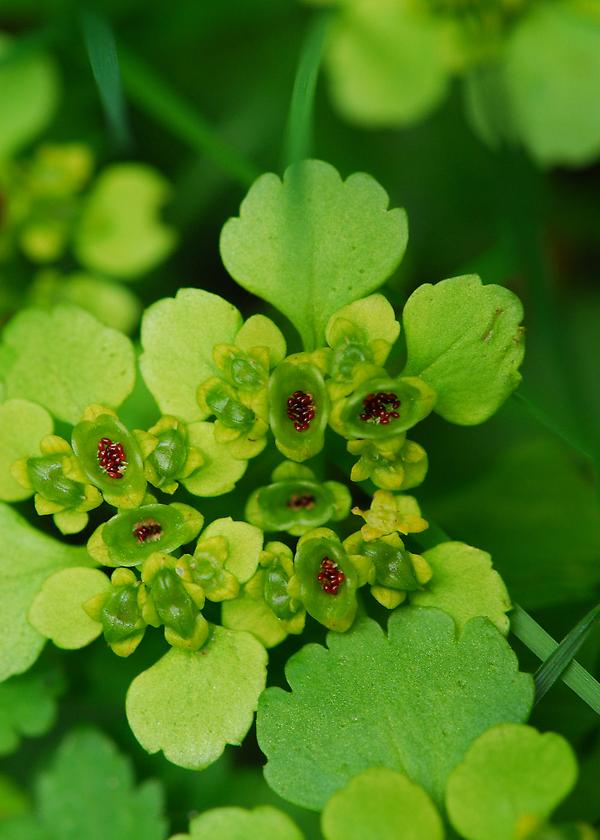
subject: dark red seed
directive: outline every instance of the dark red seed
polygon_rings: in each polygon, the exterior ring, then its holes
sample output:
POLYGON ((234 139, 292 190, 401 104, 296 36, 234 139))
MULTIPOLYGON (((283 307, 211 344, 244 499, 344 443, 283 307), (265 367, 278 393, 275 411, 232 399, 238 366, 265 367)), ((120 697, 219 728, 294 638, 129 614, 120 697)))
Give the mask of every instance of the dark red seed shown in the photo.
POLYGON ((400 408, 401 402, 395 393, 391 392, 374 392, 368 394, 363 400, 363 410, 359 416, 361 420, 372 424, 389 425, 391 420, 398 419, 400 415, 398 409, 400 408))
POLYGON ((126 455, 122 443, 114 442, 109 437, 103 437, 98 441, 97 457, 98 462, 101 468, 110 478, 121 479, 126 471, 127 465, 126 455))
POLYGON ((295 429, 300 432, 308 430, 311 422, 316 417, 316 410, 311 394, 296 389, 286 400, 288 418, 292 421, 295 429))
POLYGON ((154 542, 161 537, 163 530, 161 525, 156 520, 149 519, 135 524, 132 534, 141 545, 147 541, 154 542))
POLYGON ((315 505, 315 497, 311 494, 293 494, 287 502, 287 507, 295 510, 302 509, 312 509, 315 505))
POLYGON ((326 594, 337 595, 340 587, 343 583, 345 579, 345 575, 336 562, 325 556, 321 562, 320 567, 321 571, 317 574, 317 579, 321 584, 321 588, 326 594))

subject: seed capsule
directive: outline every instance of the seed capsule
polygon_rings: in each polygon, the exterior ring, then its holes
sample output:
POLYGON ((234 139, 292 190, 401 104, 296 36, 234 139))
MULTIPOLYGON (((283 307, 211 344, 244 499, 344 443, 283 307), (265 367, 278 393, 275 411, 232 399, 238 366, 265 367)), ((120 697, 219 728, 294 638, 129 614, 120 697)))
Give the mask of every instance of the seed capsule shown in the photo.
POLYGON ((103 471, 111 478, 118 479, 123 478, 128 465, 124 448, 122 444, 118 442, 113 442, 109 437, 103 437, 98 441, 97 456, 98 462, 103 471))
POLYGON ((321 561, 320 567, 321 571, 317 574, 317 579, 321 584, 321 588, 326 594, 337 595, 340 587, 343 583, 345 579, 345 574, 339 568, 336 562, 325 556, 321 561))

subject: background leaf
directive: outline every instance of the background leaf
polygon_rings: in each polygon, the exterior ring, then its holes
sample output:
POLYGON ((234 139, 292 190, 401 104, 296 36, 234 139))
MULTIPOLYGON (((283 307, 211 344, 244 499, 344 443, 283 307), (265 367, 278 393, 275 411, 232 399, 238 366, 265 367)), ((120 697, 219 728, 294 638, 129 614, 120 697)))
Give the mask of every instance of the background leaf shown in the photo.
POLYGON ((249 729, 258 700, 266 679, 266 650, 249 633, 232 631, 216 626, 208 643, 196 653, 173 648, 154 665, 136 677, 130 687, 126 704, 128 720, 135 736, 150 754, 161 750, 169 761, 190 769, 202 769, 216 760, 221 754, 226 744, 239 744, 249 729))
POLYGON ((494 727, 486 732, 472 745, 463 761, 450 775, 446 797, 447 808, 453 826, 468 840, 511 840, 528 826, 530 832, 547 817, 574 786, 577 774, 577 764, 573 751, 565 739, 554 733, 541 734, 531 727, 507 724, 494 727))
POLYGON ((250 810, 234 807, 211 809, 197 816, 191 821, 189 834, 174 837, 170 840, 254 840, 302 840, 303 835, 286 814, 270 806, 261 806, 250 810))
POLYGON ((406 773, 440 803, 448 773, 461 758, 474 738, 496 722, 526 720, 533 700, 533 680, 527 675, 518 673, 516 658, 504 639, 487 619, 471 619, 458 639, 452 618, 438 610, 402 606, 391 615, 387 637, 373 620, 362 620, 346 634, 328 633, 329 650, 310 644, 289 660, 286 670, 292 693, 270 687, 261 697, 257 722, 259 744, 269 760, 264 771, 268 782, 281 797, 316 810, 353 776, 370 767, 383 766, 406 773))
POLYGON ((41 404, 57 418, 72 424, 78 423, 87 404, 98 403, 117 409, 134 387, 135 363, 133 348, 128 338, 119 332, 104 326, 91 315, 75 306, 59 305, 50 312, 34 309, 24 309, 5 327, 0 352, 0 378, 4 379, 7 397, 22 397, 41 404))
MULTIPOLYGON (((117 840, 163 840, 166 835, 166 825, 163 815, 163 795, 159 782, 149 781, 135 788, 132 770, 129 763, 103 734, 94 730, 80 730, 67 735, 56 752, 50 768, 39 777, 36 793, 35 822, 33 817, 26 818, 37 833, 17 835, 37 840, 38 836, 52 840, 117 840)), ((0 837, 5 840, 12 836, 0 830, 0 837)))
POLYGON ((217 295, 197 289, 180 289, 175 298, 167 298, 159 301, 148 308, 143 315, 141 336, 143 351, 140 361, 143 378, 163 413, 173 415, 188 422, 200 419, 200 411, 196 398, 196 390, 205 379, 218 373, 211 354, 216 343, 232 343, 242 324, 241 315, 235 307, 217 295))
POLYGON ((327 840, 426 840, 444 840, 444 831, 441 819, 435 807, 423 789, 411 782, 406 776, 385 768, 371 768, 350 781, 348 785, 333 795, 325 807, 322 818, 323 831, 327 840))
MULTIPOLYGON (((22 737, 36 737, 44 734, 54 725, 57 709, 57 696, 62 692, 63 684, 59 673, 55 670, 41 670, 37 669, 33 672, 12 677, 0 684, 0 755, 11 753, 17 748, 22 737)), ((0 806, 0 816, 3 810, 0 806)))
POLYGON ((225 224, 221 236, 221 253, 226 269, 242 287, 266 300, 288 317, 301 334, 306 349, 312 349, 323 341, 328 319, 337 309, 377 289, 397 267, 405 251, 408 233, 406 215, 402 209, 388 210, 388 195, 374 179, 363 173, 355 173, 344 182, 332 165, 311 159, 288 168, 282 181, 274 174, 265 174, 254 183, 241 205, 239 217, 231 219, 225 224))

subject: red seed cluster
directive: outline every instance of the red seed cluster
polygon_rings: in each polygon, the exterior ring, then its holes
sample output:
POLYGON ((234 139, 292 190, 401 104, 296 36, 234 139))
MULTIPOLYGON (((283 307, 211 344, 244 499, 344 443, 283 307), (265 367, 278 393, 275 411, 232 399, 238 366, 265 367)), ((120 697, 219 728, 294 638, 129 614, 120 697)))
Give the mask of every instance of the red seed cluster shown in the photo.
POLYGON ((287 400, 287 416, 293 422, 295 430, 300 432, 308 430, 311 422, 314 418, 316 413, 312 395, 301 390, 295 390, 287 400))
POLYGON ((388 425, 390 421, 399 418, 400 401, 395 393, 391 392, 374 392, 368 394, 363 400, 363 410, 359 416, 362 421, 375 424, 388 425))
POLYGON ((287 502, 287 507, 294 510, 303 509, 312 509, 315 505, 315 497, 311 494, 293 494, 287 502))
POLYGON ((326 594, 337 595, 340 587, 345 579, 345 574, 339 568, 336 562, 325 556, 321 562, 320 566, 321 570, 317 576, 317 579, 321 584, 322 589, 326 594))
POLYGON ((162 526, 157 521, 149 519, 135 524, 132 534, 141 545, 147 541, 153 542, 159 539, 163 531, 162 526))
POLYGON ((117 479, 121 479, 126 471, 127 465, 126 455, 122 444, 117 442, 115 443, 109 437, 104 437, 98 442, 97 456, 98 462, 103 471, 111 478, 117 479))

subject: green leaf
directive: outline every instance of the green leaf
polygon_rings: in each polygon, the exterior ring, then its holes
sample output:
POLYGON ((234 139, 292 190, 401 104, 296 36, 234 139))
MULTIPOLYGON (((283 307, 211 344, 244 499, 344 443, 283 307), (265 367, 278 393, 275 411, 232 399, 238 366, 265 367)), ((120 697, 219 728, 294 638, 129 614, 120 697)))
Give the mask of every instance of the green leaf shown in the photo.
POLYGON ((11 467, 16 460, 41 454, 39 445, 42 438, 52 433, 54 424, 49 414, 40 406, 25 400, 14 399, 0 405, 0 499, 4 501, 18 501, 29 497, 33 491, 25 488, 17 482, 11 473, 11 467))
POLYGON ((133 389, 135 373, 135 360, 133 348, 129 339, 119 332, 104 326, 84 310, 68 305, 60 305, 50 312, 33 309, 24 309, 6 326, 3 336, 4 341, 0 351, 0 374, 4 379, 7 397, 22 397, 40 403, 59 419, 72 424, 79 422, 85 406, 96 402, 116 409, 133 389))
POLYGON ((63 687, 59 674, 55 671, 46 670, 29 673, 13 677, 0 684, 0 755, 5 755, 16 750, 22 737, 35 737, 45 734, 54 725, 57 709, 56 699, 63 687))
POLYGON ((163 414, 171 414, 188 422, 200 419, 201 414, 196 398, 196 390, 206 379, 219 373, 213 361, 213 347, 220 343, 232 343, 242 323, 241 315, 234 306, 218 296, 199 289, 180 289, 175 298, 162 299, 147 309, 143 316, 141 337, 143 349, 140 365, 145 382, 156 400, 163 414))
POLYGON ((38 782, 36 811, 40 823, 48 832, 50 837, 62 840, 132 840, 163 840, 166 834, 166 823, 163 816, 163 796, 161 786, 155 781, 149 781, 135 788, 130 762, 118 753, 112 742, 99 732, 92 730, 71 732, 60 745, 50 769, 43 774, 38 782))
POLYGON ((0 550, 0 577, 3 582, 0 591, 0 637, 2 641, 0 656, 0 680, 27 670, 37 658, 45 642, 44 637, 28 623, 27 615, 32 602, 46 578, 54 572, 67 567, 93 565, 85 548, 73 547, 48 537, 37 531, 8 506, 0 503, 0 531, 2 535, 0 550))
POLYGON ((533 682, 530 676, 518 672, 516 657, 502 636, 486 618, 471 619, 458 639, 453 620, 442 611, 403 606, 391 614, 387 637, 375 622, 365 618, 345 634, 328 634, 329 650, 310 644, 290 659, 285 672, 293 693, 270 687, 261 698, 257 720, 259 744, 269 760, 265 770, 266 779, 277 793, 307 808, 318 809, 352 777, 373 765, 405 772, 415 782, 423 786, 438 804, 441 800, 447 777, 476 737, 495 723, 526 720, 533 700, 533 682))
POLYGON ((184 487, 192 494, 203 497, 208 497, 222 495, 230 492, 246 471, 248 462, 243 460, 239 460, 232 457, 228 446, 217 442, 214 437, 213 423, 199 421, 190 424, 187 428, 190 446, 198 448, 202 453, 204 460, 203 465, 188 477, 180 480, 184 487))
POLYGON ((331 77, 333 98, 345 118, 367 126, 405 126, 422 119, 438 105, 446 93, 450 75, 446 65, 446 52, 443 41, 443 31, 433 15, 421 14, 419 8, 412 12, 409 4, 398 3, 393 0, 380 0, 375 4, 366 0, 359 0, 344 5, 332 34, 327 57, 331 77))
POLYGON ((578 764, 567 741, 559 735, 552 733, 541 734, 531 727, 511 724, 506 724, 489 729, 471 746, 462 763, 457 766, 450 775, 446 795, 447 810, 453 826, 468 840, 511 840, 518 836, 527 836, 544 821, 575 785, 578 764))
POLYGON ((347 786, 333 795, 325 807, 322 818, 322 828, 326 840, 425 840, 443 840, 444 832, 441 819, 435 807, 423 789, 409 780, 406 776, 382 767, 370 769, 351 780, 347 786))
POLYGON ((510 598, 501 577, 492 567, 491 557, 488 553, 460 542, 445 542, 427 551, 423 555, 433 569, 433 578, 423 590, 411 594, 411 601, 415 606, 436 607, 445 611, 453 617, 460 631, 470 619, 477 616, 488 617, 505 636, 509 631, 509 620, 506 614, 511 608, 510 598))
POLYGON ((10 158, 14 153, 33 139, 43 130, 52 117, 58 101, 59 93, 59 81, 55 64, 47 54, 35 51, 19 51, 19 42, 12 42, 6 35, 0 34, 0 160, 10 158))
POLYGON ((81 22, 86 46, 91 67, 108 123, 117 146, 122 148, 127 146, 131 140, 121 82, 116 44, 113 32, 106 18, 95 10, 84 7, 81 10, 81 22))
POLYGON ((222 807, 209 810, 194 818, 190 823, 190 835, 177 835, 170 840, 255 840, 303 840, 303 834, 286 814, 271 806, 260 806, 251 810, 235 807, 222 807))
POLYGON ((58 647, 71 650, 83 647, 90 643, 102 633, 102 624, 92 620, 84 610, 82 605, 93 597, 110 589, 110 581, 104 573, 96 569, 86 568, 71 568, 56 572, 46 579, 34 600, 29 611, 28 618, 33 627, 44 636, 50 639, 58 647))
POLYGON ((75 234, 74 249, 79 260, 87 269, 126 280, 135 278, 151 269, 166 258, 176 243, 176 231, 162 222, 158 213, 170 196, 170 186, 158 172, 146 164, 122 163, 105 168, 96 180, 84 206, 75 234))
POLYGON ((519 299, 509 290, 497 285, 483 285, 478 275, 466 275, 442 281, 434 285, 424 283, 411 296, 404 307, 403 318, 408 359, 403 375, 417 375, 437 391, 437 402, 434 410, 448 421, 464 425, 481 423, 492 415, 522 380, 518 370, 524 355, 523 331, 519 324, 524 313, 519 299))
POLYGON ((136 677, 130 687, 126 700, 127 716, 135 737, 148 752, 155 753, 161 750, 169 761, 190 769, 203 769, 219 757, 227 744, 240 744, 249 729, 266 677, 266 651, 254 637, 244 632, 237 632, 215 627, 211 638, 201 650, 194 652, 173 648, 154 665, 136 677))
POLYGON ((577 10, 572 3, 544 3, 535 6, 513 31, 505 49, 505 81, 513 110, 513 117, 523 143, 538 162, 545 165, 564 164, 578 166, 592 161, 600 151, 600 103, 598 99, 597 81, 600 74, 600 20, 577 10))
POLYGON ((226 268, 241 286, 272 304, 290 319, 300 332, 306 349, 311 349, 323 343, 325 328, 330 317, 339 308, 377 289, 396 269, 405 251, 408 233, 406 215, 402 209, 387 210, 389 197, 374 179, 363 173, 355 173, 344 182, 335 168, 321 161, 309 160, 287 169, 282 181, 272 172, 261 176, 252 186, 241 206, 239 218, 230 219, 222 229, 221 252, 226 268))
POLYGON ((252 577, 258 565, 259 555, 263 546, 263 532, 255 526, 242 521, 234 521, 230 516, 213 521, 202 533, 202 538, 223 537, 227 540, 228 552, 225 569, 235 575, 240 583, 244 583, 252 577))

